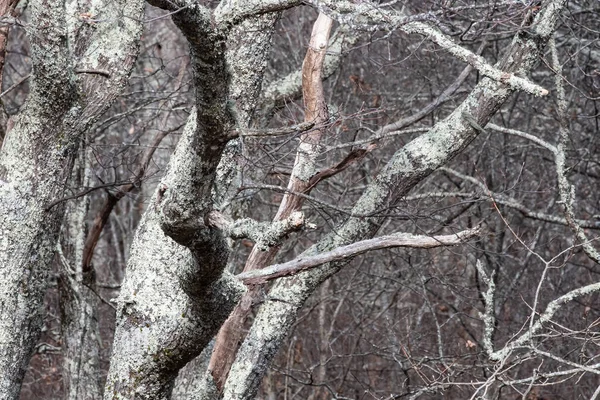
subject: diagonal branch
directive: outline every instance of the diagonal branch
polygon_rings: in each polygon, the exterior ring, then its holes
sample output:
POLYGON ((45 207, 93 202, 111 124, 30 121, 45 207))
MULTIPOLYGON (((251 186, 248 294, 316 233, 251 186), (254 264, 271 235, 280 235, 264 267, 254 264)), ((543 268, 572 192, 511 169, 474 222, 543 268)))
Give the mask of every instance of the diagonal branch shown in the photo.
MULTIPOLYGON (((465 119, 465 114, 471 115, 478 125, 485 125, 513 92, 512 88, 485 76, 464 101, 445 119, 439 122, 426 133, 414 139, 396 152, 369 185, 353 209, 354 213, 369 214, 386 207, 393 207, 412 189, 432 173, 466 148, 481 132, 465 119)), ((296 275, 293 279, 285 278, 277 281, 269 291, 269 296, 285 301, 269 301, 261 304, 251 329, 238 352, 237 358, 231 369, 231 374, 237 378, 227 382, 224 392, 225 398, 252 398, 256 394, 267 367, 292 327, 294 322, 305 302, 319 285, 342 268, 344 262, 332 262, 296 275)), ((498 65, 503 70, 529 72, 538 61, 544 47, 555 28, 560 13, 567 0, 550 0, 545 2, 528 28, 527 35, 518 34, 498 65)), ((374 236, 383 222, 383 217, 375 215, 370 218, 360 218, 350 217, 330 234, 306 252, 307 256, 326 251, 374 236)))
POLYGON ((315 122, 309 121, 311 122, 304 122, 287 127, 276 128, 268 129, 244 129, 240 127, 231 131, 228 136, 228 138, 233 139, 241 136, 246 137, 266 137, 281 136, 285 135, 302 133, 306 132, 311 129, 315 126, 315 122))
POLYGON ((145 152, 139 165, 133 175, 132 182, 119 186, 115 194, 108 193, 108 197, 100 210, 94 219, 93 223, 86 238, 82 256, 83 264, 82 268, 84 272, 90 272, 92 267, 91 263, 96 245, 112 211, 119 201, 135 188, 139 187, 144 176, 152 159, 153 154, 161 142, 168 134, 181 128, 181 126, 169 131, 162 131, 156 134, 152 141, 150 146, 145 152))
MULTIPOLYGON (((385 126, 378 130, 378 131, 374 138, 384 137, 387 133, 400 130, 417 122, 425 117, 450 98, 466 80, 472 70, 472 68, 469 64, 461 73, 452 84, 445 89, 438 97, 414 114, 385 126)), ((479 50, 483 50, 483 47, 479 50)))
MULTIPOLYGON (((321 13, 314 24, 311 38, 302 69, 302 86, 305 105, 305 122, 315 124, 316 128, 301 135, 295 162, 288 185, 288 190, 284 196, 274 220, 275 222, 285 220, 301 209, 305 197, 294 195, 302 192, 310 186, 310 177, 314 174, 321 139, 325 132, 324 124, 329 119, 322 84, 322 71, 333 20, 321 13)), ((251 288, 243 297, 239 304, 221 328, 217 337, 214 350, 209 365, 209 369, 218 389, 223 390, 232 364, 237 353, 238 343, 242 341, 244 336, 243 325, 251 311, 250 307, 255 297, 259 295, 258 288, 251 288)), ((246 271, 259 269, 269 264, 278 252, 279 246, 271 246, 265 252, 263 246, 254 246, 243 270, 246 271)))
MULTIPOLYGON (((528 218, 560 225, 569 226, 569 222, 564 217, 533 210, 513 198, 500 193, 490 191, 483 183, 469 176, 462 174, 457 171, 447 168, 442 169, 462 179, 473 183, 482 189, 482 193, 470 192, 431 192, 404 197, 404 201, 409 201, 426 199, 431 198, 444 198, 455 197, 471 199, 475 201, 486 200, 493 202, 518 211, 528 218)), ((595 220, 588 220, 576 219, 576 223, 583 228, 596 230, 600 229, 595 220)))
POLYGON ((490 355, 490 359, 500 361, 504 359, 515 349, 523 345, 527 342, 542 328, 545 323, 549 322, 560 308, 564 305, 573 301, 579 297, 600 291, 600 281, 571 291, 550 302, 538 320, 523 334, 513 341, 508 343, 505 347, 497 351, 490 355))
POLYGON ((343 171, 349 167, 365 158, 371 151, 377 147, 375 144, 370 144, 364 149, 360 148, 352 151, 341 161, 334 166, 321 170, 310 178, 308 187, 303 192, 307 194, 320 182, 333 176, 343 171))
POLYGON ((247 285, 258 285, 281 277, 294 275, 300 272, 331 262, 345 260, 370 251, 388 248, 402 247, 428 249, 437 247, 458 245, 481 234, 481 227, 465 230, 452 235, 429 236, 404 233, 398 233, 360 241, 309 257, 301 257, 285 263, 273 265, 259 270, 249 271, 238 274, 236 277, 247 285))
POLYGON ((310 0, 309 3, 316 7, 319 11, 328 15, 340 22, 358 28, 362 25, 370 25, 373 30, 381 30, 398 29, 409 34, 419 34, 426 37, 454 56, 470 65, 484 75, 498 82, 504 83, 514 89, 523 91, 538 96, 548 95, 548 91, 542 87, 510 72, 504 71, 489 64, 484 58, 457 44, 453 40, 438 29, 423 22, 432 19, 433 15, 429 13, 410 16, 406 16, 401 13, 383 10, 376 4, 369 2, 359 2, 324 0, 310 0))
POLYGON ((457 44, 450 38, 444 34, 438 29, 421 22, 415 22, 402 26, 400 29, 407 33, 417 33, 427 37, 432 41, 459 59, 465 62, 478 70, 481 74, 494 80, 508 85, 514 89, 523 91, 538 96, 543 96, 548 94, 548 90, 524 78, 519 77, 510 72, 506 72, 487 63, 484 58, 457 44))

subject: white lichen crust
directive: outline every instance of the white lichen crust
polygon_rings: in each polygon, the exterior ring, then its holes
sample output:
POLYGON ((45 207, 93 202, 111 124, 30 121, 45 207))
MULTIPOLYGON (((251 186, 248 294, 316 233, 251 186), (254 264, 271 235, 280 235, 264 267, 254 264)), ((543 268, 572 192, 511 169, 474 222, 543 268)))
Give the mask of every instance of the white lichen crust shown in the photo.
POLYGON ((124 87, 137 54, 144 4, 141 0, 107 2, 103 8, 112 25, 124 28, 99 30, 83 37, 68 30, 75 29, 72 18, 67 21, 65 2, 57 1, 37 0, 29 3, 31 10, 31 23, 27 31, 30 39, 33 68, 31 89, 27 101, 7 135, 0 152, 0 301, 3 311, 0 315, 0 396, 4 399, 17 399, 25 370, 42 326, 40 312, 65 204, 54 202, 64 196, 64 184, 70 175, 79 140, 92 123, 106 110, 124 87), (103 68, 109 71, 109 77, 92 74, 77 74, 76 53, 83 56, 83 62, 101 61, 103 68), (124 24, 119 23, 126 15, 131 18, 124 24))

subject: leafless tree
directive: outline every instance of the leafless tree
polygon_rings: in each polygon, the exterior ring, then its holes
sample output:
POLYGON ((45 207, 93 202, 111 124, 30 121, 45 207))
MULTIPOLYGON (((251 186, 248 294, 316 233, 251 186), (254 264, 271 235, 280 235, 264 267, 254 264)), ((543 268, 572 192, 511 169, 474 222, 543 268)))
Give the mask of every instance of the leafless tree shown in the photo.
POLYGON ((598 373, 595 295, 597 291, 595 237, 597 208, 594 133, 597 129, 598 76, 592 65, 598 58, 597 3, 590 1, 405 2, 260 0, 205 2, 151 0, 145 13, 144 2, 53 2, 33 0, 10 16, 6 8, 0 46, 12 46, 8 26, 31 59, 32 73, 20 78, 5 67, 17 56, 7 53, 3 76, 10 82, 11 101, 27 98, 18 111, 9 109, 0 158, 0 253, 2 300, 0 361, 2 398, 17 398, 31 356, 61 350, 62 392, 68 398, 210 399, 291 398, 414 398, 440 395, 461 398, 542 398, 545 392, 566 393, 577 384, 577 395, 594 398, 600 393, 593 378, 598 373), (60 332, 39 345, 44 295, 51 316, 54 298, 60 303, 60 332), (103 360, 109 358, 99 343, 112 340, 109 371, 103 389, 103 360))

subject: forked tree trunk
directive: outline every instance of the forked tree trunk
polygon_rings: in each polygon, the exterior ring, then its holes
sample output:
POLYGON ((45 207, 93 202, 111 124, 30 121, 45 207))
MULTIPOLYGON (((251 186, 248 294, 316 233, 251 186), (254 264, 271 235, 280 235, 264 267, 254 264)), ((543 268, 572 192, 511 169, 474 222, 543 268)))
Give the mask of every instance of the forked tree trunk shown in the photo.
MULTIPOLYGON (((269 50, 271 37, 277 15, 269 14, 244 21, 230 30, 214 25, 208 10, 180 11, 173 19, 190 44, 198 108, 192 112, 167 169, 137 230, 118 302, 117 325, 109 375, 103 398, 169 399, 179 370, 206 347, 235 305, 244 289, 240 282, 224 272, 229 252, 229 248, 220 229, 208 225, 206 216, 220 203, 218 193, 213 192, 214 184, 228 187, 228 182, 215 180, 232 178, 231 174, 223 173, 229 169, 236 170, 235 144, 228 144, 235 150, 221 160, 226 148, 230 132, 248 123, 250 113, 255 106, 269 50), (226 49, 225 40, 230 44, 226 49)), ((210 378, 207 382, 208 393, 213 393, 214 386, 210 378)), ((154 2, 158 6, 169 9, 170 3, 154 2)))

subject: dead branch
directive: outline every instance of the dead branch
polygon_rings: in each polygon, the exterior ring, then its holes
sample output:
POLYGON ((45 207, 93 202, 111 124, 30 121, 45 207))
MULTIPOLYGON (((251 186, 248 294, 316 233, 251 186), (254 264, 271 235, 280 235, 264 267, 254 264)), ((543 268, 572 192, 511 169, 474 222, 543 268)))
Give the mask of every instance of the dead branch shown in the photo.
POLYGON ((312 256, 298 258, 288 262, 275 265, 259 270, 244 272, 235 276, 248 285, 261 284, 271 280, 286 276, 294 275, 302 271, 320 266, 330 262, 347 259, 369 251, 388 248, 402 247, 428 249, 437 247, 457 245, 481 234, 481 227, 465 230, 452 235, 433 236, 415 235, 404 233, 399 233, 361 241, 337 248, 333 250, 312 256))

